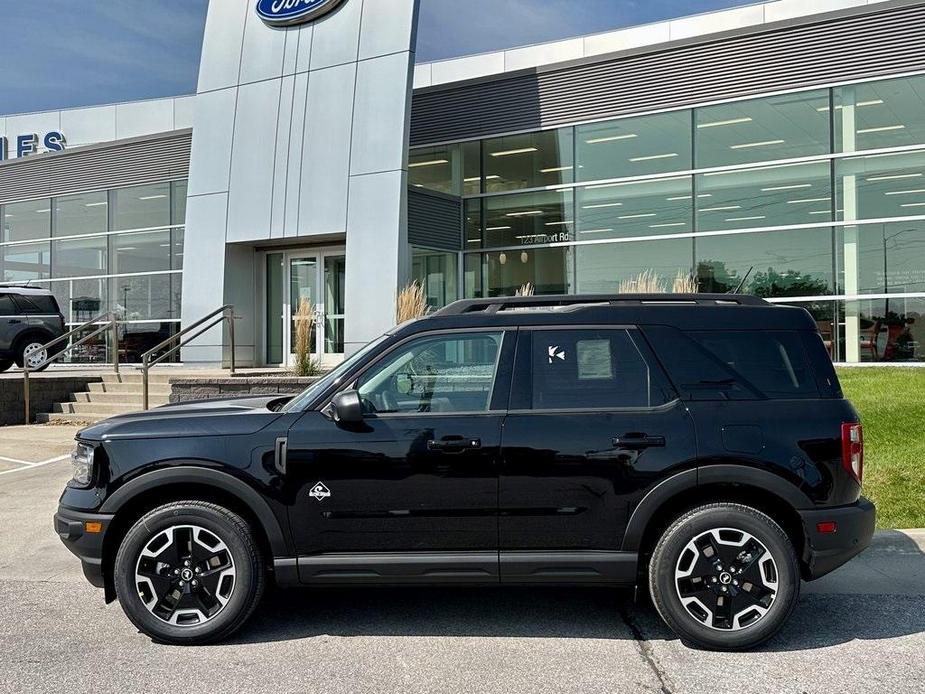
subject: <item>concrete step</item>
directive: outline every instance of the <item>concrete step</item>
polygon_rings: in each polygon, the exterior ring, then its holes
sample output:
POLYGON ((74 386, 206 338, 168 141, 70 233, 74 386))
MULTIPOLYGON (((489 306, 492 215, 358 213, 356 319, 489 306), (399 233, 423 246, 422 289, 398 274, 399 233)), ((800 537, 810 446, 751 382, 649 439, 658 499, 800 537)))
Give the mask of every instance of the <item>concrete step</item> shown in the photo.
POLYGON ((36 413, 35 422, 40 424, 47 423, 70 424, 79 425, 85 425, 95 423, 112 415, 104 415, 99 417, 88 415, 78 415, 54 412, 52 413, 36 413))
MULTIPOLYGON (((102 382, 105 384, 120 383, 124 384, 128 383, 132 384, 136 384, 140 387, 142 383, 142 375, 139 371, 133 370, 124 370, 117 374, 111 372, 101 374, 102 382)), ((170 375, 172 374, 150 372, 149 377, 149 386, 156 384, 167 385, 171 377, 180 375, 181 374, 170 375)))
MULTIPOLYGON (((112 393, 141 394, 142 390, 142 383, 122 383, 114 382, 106 383, 88 383, 89 393, 112 393)), ((154 396, 169 395, 171 391, 169 385, 161 383, 149 383, 149 395, 154 396)))
POLYGON ((87 416, 106 417, 130 412, 141 411, 142 407, 140 401, 138 403, 124 402, 108 403, 86 402, 73 402, 55 403, 53 412, 68 414, 87 415, 87 416))
MULTIPOLYGON (((138 392, 83 392, 73 393, 71 397, 71 402, 90 403, 132 403, 130 404, 141 406, 143 398, 142 394, 139 390, 138 392)), ((149 393, 149 404, 151 407, 168 403, 169 399, 169 394, 165 392, 160 394, 149 393)))

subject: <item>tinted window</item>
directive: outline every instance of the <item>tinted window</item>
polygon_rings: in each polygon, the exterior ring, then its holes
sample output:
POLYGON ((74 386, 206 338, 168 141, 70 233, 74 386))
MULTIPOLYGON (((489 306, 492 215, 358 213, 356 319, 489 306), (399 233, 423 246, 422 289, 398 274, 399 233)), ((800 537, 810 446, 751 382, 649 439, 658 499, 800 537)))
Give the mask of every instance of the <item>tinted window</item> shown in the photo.
POLYGON ((57 314, 59 311, 57 304, 53 296, 43 295, 32 295, 28 296, 22 295, 18 295, 15 300, 19 305, 23 313, 32 314, 57 314))
POLYGON ((717 332, 705 331, 688 333, 691 337, 732 371, 770 398, 818 397, 814 376, 808 366, 804 348, 799 333, 794 331, 729 331, 717 332))
POLYGON ((8 294, 0 294, 0 316, 16 315, 16 307, 8 294))
POLYGON ((533 332, 529 367, 531 372, 532 393, 529 406, 535 410, 647 407, 663 404, 668 399, 662 389, 652 386, 658 375, 653 374, 643 355, 626 330, 552 330, 533 332))
POLYGON ((488 411, 502 338, 502 332, 432 336, 416 339, 397 349, 362 377, 358 389, 365 412, 369 414, 398 413, 449 413, 488 411))

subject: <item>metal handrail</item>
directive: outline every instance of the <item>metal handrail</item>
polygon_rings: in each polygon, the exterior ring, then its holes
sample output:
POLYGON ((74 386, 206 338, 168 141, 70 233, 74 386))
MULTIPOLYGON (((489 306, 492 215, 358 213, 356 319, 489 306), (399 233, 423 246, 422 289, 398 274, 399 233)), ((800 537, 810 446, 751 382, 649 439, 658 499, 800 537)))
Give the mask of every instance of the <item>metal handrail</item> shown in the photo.
POLYGON ((114 312, 107 312, 87 321, 68 332, 43 345, 42 349, 47 353, 50 348, 59 343, 67 340, 77 333, 93 325, 102 324, 99 328, 77 341, 73 342, 53 355, 48 356, 41 362, 35 366, 30 368, 23 359, 23 366, 24 388, 23 392, 24 398, 25 424, 31 424, 30 405, 30 390, 29 373, 41 369, 65 355, 69 351, 85 343, 108 330, 112 330, 112 360, 115 373, 119 374, 119 360, 118 315, 114 312))
POLYGON ((230 364, 230 374, 235 375, 235 343, 234 320, 234 306, 229 304, 217 309, 166 339, 151 349, 142 354, 142 364, 139 368, 142 372, 143 410, 149 410, 149 371, 151 367, 159 363, 210 329, 223 322, 227 321, 228 325, 231 351, 230 364), (189 336, 152 360, 152 356, 173 343, 183 336, 195 330, 195 334, 189 336), (199 327, 211 320, 212 322, 203 327, 199 327))

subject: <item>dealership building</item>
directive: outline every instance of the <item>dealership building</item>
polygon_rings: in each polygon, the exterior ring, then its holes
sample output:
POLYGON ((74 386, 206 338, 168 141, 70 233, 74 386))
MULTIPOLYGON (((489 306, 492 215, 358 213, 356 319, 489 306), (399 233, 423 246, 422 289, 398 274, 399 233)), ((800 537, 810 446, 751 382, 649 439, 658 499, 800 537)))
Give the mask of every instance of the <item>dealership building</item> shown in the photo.
MULTIPOLYGON (((542 44, 430 63, 415 63, 417 0, 213 0, 208 12, 196 95, 29 114, 0 114, 0 280, 51 288, 72 326, 111 309, 124 320, 121 349, 126 362, 226 302, 235 306, 239 364, 276 365, 291 361, 294 315, 304 298, 317 311, 314 344, 318 358, 333 362, 393 325, 398 288, 417 278, 435 308, 459 298, 513 295, 525 283, 544 294, 612 293, 627 289, 642 272, 667 289, 694 281, 703 292, 745 291, 811 311, 836 361, 922 362, 925 347, 925 1, 782 0, 542 44)), ((227 357, 227 339, 217 328, 181 351, 184 363, 216 363, 227 357)), ((105 358, 105 347, 85 358, 105 358)))

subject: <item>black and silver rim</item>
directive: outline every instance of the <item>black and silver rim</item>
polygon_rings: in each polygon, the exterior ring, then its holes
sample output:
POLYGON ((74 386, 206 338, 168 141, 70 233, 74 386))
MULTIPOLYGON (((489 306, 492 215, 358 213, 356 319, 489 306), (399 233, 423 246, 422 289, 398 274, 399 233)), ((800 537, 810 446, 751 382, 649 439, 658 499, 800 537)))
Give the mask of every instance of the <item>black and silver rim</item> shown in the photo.
POLYGON ((24 366, 31 368, 36 368, 46 360, 47 356, 47 351, 41 343, 30 343, 23 349, 23 358, 24 366))
POLYGON ((135 583, 138 596, 149 612, 165 623, 176 626, 193 626, 202 624, 215 618, 229 601, 235 588, 236 573, 233 559, 227 546, 215 533, 199 526, 189 525, 176 525, 159 532, 148 541, 140 553, 135 570, 135 583))
POLYGON ((779 572, 773 557, 765 545, 747 531, 731 528, 715 528, 699 534, 686 545, 677 562, 675 573, 675 583, 679 599, 689 614, 700 623, 710 628, 725 631, 736 631, 753 626, 762 619, 772 606, 778 592, 779 572))

